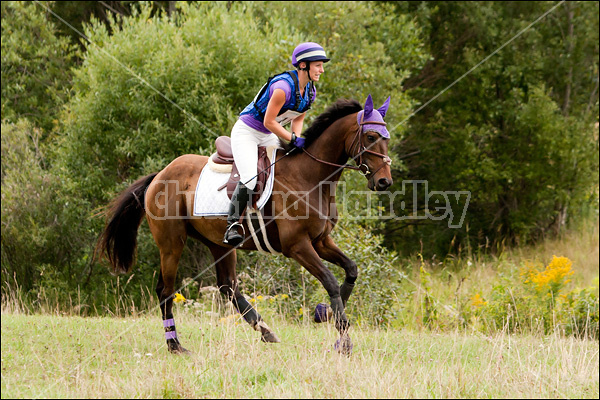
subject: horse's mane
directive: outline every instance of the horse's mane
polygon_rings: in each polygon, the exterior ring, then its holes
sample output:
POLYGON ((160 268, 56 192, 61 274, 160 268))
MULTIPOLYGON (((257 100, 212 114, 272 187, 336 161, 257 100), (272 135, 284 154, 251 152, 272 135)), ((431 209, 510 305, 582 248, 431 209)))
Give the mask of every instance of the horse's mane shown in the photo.
POLYGON ((309 147, 329 126, 339 119, 362 110, 362 106, 356 100, 350 99, 339 99, 330 106, 311 123, 310 127, 306 129, 302 135, 305 139, 305 147, 309 147))

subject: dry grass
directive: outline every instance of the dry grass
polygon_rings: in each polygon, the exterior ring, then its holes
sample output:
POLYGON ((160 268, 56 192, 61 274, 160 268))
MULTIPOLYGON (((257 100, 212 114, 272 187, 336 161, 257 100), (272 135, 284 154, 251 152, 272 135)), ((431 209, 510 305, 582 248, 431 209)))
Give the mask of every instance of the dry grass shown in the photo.
MULTIPOLYGON (((1 339, 2 361, 2 398, 48 398, 149 397, 154 398, 243 397, 314 398, 452 397, 599 398, 599 345, 597 340, 585 340, 553 334, 545 336, 538 330, 517 337, 502 331, 490 337, 473 330, 434 333, 422 327, 423 291, 416 288, 421 284, 417 269, 406 287, 414 292, 397 303, 405 306, 400 315, 400 328, 384 330, 354 326, 351 333, 356 348, 351 358, 337 355, 332 348, 338 335, 330 324, 291 323, 272 310, 260 310, 283 341, 275 345, 260 343, 258 334, 237 317, 223 318, 227 312, 213 313, 176 305, 175 316, 182 344, 194 353, 189 357, 175 356, 167 353, 159 312, 152 306, 156 301, 149 294, 147 303, 150 315, 138 309, 132 312, 126 297, 120 305, 124 310, 112 310, 113 317, 80 318, 76 315, 81 311, 75 294, 70 305, 54 306, 50 300, 39 310, 29 309, 19 296, 18 287, 3 295, 1 339)), ((531 247, 516 249, 497 257, 448 260, 435 269, 432 261, 425 261, 431 271, 431 294, 442 305, 458 310, 458 299, 478 291, 490 290, 501 275, 518 268, 526 260, 546 263, 555 255, 571 258, 575 272, 570 287, 585 287, 598 277, 598 227, 598 223, 577 232, 531 247)), ((212 302, 213 312, 222 303, 212 302)), ((52 297, 40 292, 40 299, 52 297)))
MULTIPOLYGON (((430 273, 429 282, 429 294, 439 311, 446 314, 441 319, 442 325, 453 326, 450 320, 463 308, 468 306, 470 297, 478 293, 487 300, 495 286, 502 283, 502 278, 518 279, 521 269, 528 263, 547 265, 554 255, 569 258, 573 263, 573 273, 563 292, 595 286, 597 291, 599 268, 599 223, 597 219, 581 226, 578 230, 568 231, 558 238, 543 241, 535 245, 520 247, 508 250, 497 256, 471 254, 471 256, 451 257, 445 260, 427 259, 423 263, 416 257, 406 261, 405 269, 409 275, 403 285, 404 292, 399 295, 410 293, 410 297, 397 299, 400 306, 397 325, 421 329, 424 311, 423 304, 426 284, 420 271, 421 264, 430 273)), ((539 331, 529 333, 537 335, 539 331)))
POLYGON ((194 398, 203 397, 276 397, 280 398, 317 397, 355 398, 406 397, 541 397, 598 398, 598 342, 558 337, 517 337, 501 334, 491 337, 458 333, 439 334, 424 332, 354 328, 352 335, 355 346, 354 354, 349 358, 335 354, 332 345, 338 336, 331 325, 289 324, 277 318, 269 322, 281 337, 282 344, 262 344, 257 333, 233 318, 224 320, 210 314, 178 310, 176 318, 182 343, 193 352, 192 356, 175 356, 167 353, 159 316, 128 318, 91 318, 2 314, 2 397, 23 398, 71 397, 84 398, 111 397, 123 398, 140 397, 194 398))
POLYGON ((594 223, 590 222, 583 225, 578 231, 569 231, 559 238, 545 241, 535 246, 524 247, 515 249, 510 252, 510 257, 515 259, 545 262, 546 263, 551 260, 553 255, 567 257, 572 261, 576 274, 573 278, 573 282, 575 286, 588 286, 594 278, 597 278, 600 265, 599 242, 599 224, 597 219, 594 223))

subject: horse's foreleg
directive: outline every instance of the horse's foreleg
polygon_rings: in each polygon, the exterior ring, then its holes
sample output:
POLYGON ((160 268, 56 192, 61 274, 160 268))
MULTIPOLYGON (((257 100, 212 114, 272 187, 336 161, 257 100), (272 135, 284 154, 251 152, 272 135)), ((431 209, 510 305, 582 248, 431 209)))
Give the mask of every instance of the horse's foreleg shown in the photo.
POLYGON ((329 294, 336 327, 340 333, 340 339, 338 349, 341 353, 349 354, 352 349, 352 344, 348 332, 350 324, 345 313, 345 309, 344 302, 341 297, 341 291, 336 278, 333 274, 323 263, 314 247, 308 240, 295 242, 289 252, 290 256, 300 263, 303 266, 314 276, 318 279, 329 294))
POLYGON ((345 307, 355 285, 358 273, 357 264, 349 258, 339 249, 330 236, 327 236, 326 238, 315 243, 314 247, 320 257, 325 260, 335 264, 344 269, 345 273, 345 279, 340 288, 340 296, 345 307))
POLYGON ((261 340, 267 342, 278 343, 280 341, 276 334, 270 330, 268 326, 262 319, 260 315, 249 303, 241 293, 238 286, 236 272, 236 250, 218 247, 210 249, 216 261, 217 283, 222 294, 226 296, 233 304, 247 322, 257 331, 261 333, 261 340))

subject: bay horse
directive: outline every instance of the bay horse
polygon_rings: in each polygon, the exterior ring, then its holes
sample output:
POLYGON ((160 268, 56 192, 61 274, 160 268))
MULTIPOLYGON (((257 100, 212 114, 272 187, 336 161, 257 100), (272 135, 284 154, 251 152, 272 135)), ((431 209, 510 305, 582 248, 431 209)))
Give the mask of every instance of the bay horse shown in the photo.
MULTIPOLYGON (((364 108, 355 100, 340 99, 319 115, 303 135, 306 140, 304 149, 286 153, 279 151, 276 158, 273 193, 265 206, 265 228, 272 248, 286 257, 294 259, 320 281, 330 297, 330 314, 340 335, 335 347, 340 353, 350 354, 352 345, 348 331, 350 325, 344 310, 355 284, 358 272, 357 264, 344 254, 333 241, 330 234, 338 219, 335 198, 335 186, 345 168, 358 169, 367 178, 369 190, 385 191, 392 183, 388 148, 389 136, 383 120, 389 104, 389 98, 380 109, 374 109, 370 94, 364 108), (340 266, 345 272, 345 281, 341 285, 321 259, 340 266), (355 160, 357 166, 346 164, 349 159, 355 160)), ((178 263, 188 237, 195 238, 207 246, 214 257, 218 287, 254 329, 261 333, 261 340, 265 342, 279 342, 278 338, 249 303, 239 290, 236 273, 236 250, 258 250, 253 241, 247 237, 236 249, 222 243, 227 226, 226 217, 193 217, 195 189, 202 171, 207 165, 209 157, 189 154, 178 157, 161 171, 139 179, 112 201, 107 211, 108 221, 98 240, 95 253, 106 257, 114 274, 128 272, 134 262, 139 227, 145 215, 154 239, 160 251, 160 272, 156 290, 159 299, 168 350, 174 353, 187 353, 177 338, 172 309, 178 263)))

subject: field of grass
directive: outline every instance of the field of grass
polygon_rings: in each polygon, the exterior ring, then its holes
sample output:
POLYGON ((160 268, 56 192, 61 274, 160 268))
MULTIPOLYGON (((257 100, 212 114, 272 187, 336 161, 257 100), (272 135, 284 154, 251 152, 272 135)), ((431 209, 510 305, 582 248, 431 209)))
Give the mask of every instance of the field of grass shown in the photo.
MULTIPOLYGON (((35 309, 20 300, 17 291, 3 298, 1 334, 1 398, 122 398, 141 397, 162 398, 234 397, 323 398, 444 397, 599 398, 599 341, 580 335, 565 336, 563 328, 548 333, 532 325, 512 334, 507 326, 491 329, 482 324, 460 324, 456 316, 470 306, 470 297, 476 292, 486 299, 500 280, 510 278, 511 290, 516 291, 520 285, 519 270, 526 262, 548 263, 553 255, 567 257, 573 262, 573 272, 564 292, 594 285, 597 299, 598 261, 598 226, 597 222, 557 239, 508 251, 496 257, 475 255, 438 262, 434 260, 405 260, 406 279, 399 299, 397 319, 386 328, 378 329, 354 323, 351 333, 355 350, 351 357, 339 356, 332 347, 338 335, 331 324, 315 324, 306 319, 286 317, 266 300, 256 303, 267 322, 283 341, 279 344, 260 343, 259 335, 219 300, 192 300, 175 305, 175 319, 182 344, 193 353, 187 357, 168 354, 156 300, 148 291, 147 310, 133 308, 125 295, 111 316, 79 317, 82 307, 74 298, 69 304, 59 304, 48 297, 35 309), (423 322, 425 293, 439 313, 434 323, 426 326, 423 322), (426 290, 420 265, 430 272, 426 290)), ((524 313, 526 304, 516 302, 516 311, 524 313)), ((358 305, 353 303, 349 311, 360 312, 358 305)))
POLYGON ((114 397, 118 398, 261 397, 295 398, 300 397, 370 398, 377 397, 510 397, 533 398, 599 398, 598 357, 598 341, 552 336, 541 337, 508 335, 503 333, 492 336, 454 332, 440 334, 424 331, 353 328, 354 354, 350 357, 338 355, 332 348, 337 336, 331 324, 291 323, 275 318, 268 321, 283 341, 279 344, 260 343, 259 335, 237 317, 225 318, 209 313, 184 311, 180 306, 175 318, 183 345, 193 352, 191 356, 175 356, 167 352, 159 315, 134 318, 84 318, 71 316, 2 314, 2 371, 1 388, 2 398, 85 398, 114 397))
MULTIPOLYGON (((533 335, 543 335, 544 331, 540 313, 531 314, 532 310, 523 303, 523 296, 528 288, 522 273, 523 269, 528 265, 535 265, 541 270, 552 261, 554 256, 566 258, 572 262, 572 273, 564 278, 557 294, 577 293, 583 289, 591 291, 596 300, 598 295, 599 259, 599 225, 597 219, 581 225, 578 229, 565 232, 560 237, 542 241, 535 245, 523 246, 509 249, 498 255, 481 254, 475 249, 458 257, 449 257, 443 260, 435 259, 426 259, 422 261, 415 257, 402 261, 407 276, 402 285, 397 303, 400 308, 395 326, 408 327, 421 330, 423 324, 422 320, 426 312, 424 302, 426 296, 430 296, 431 306, 438 313, 437 318, 431 325, 437 329, 453 329, 458 323, 456 319, 472 311, 473 296, 478 295, 482 301, 491 301, 501 285, 510 293, 510 302, 523 319, 537 319, 539 324, 533 323, 521 327, 523 332, 533 335), (428 273, 426 277, 421 271, 421 267, 428 273)), ((489 322, 494 316, 483 306, 478 330, 493 330, 502 329, 503 322, 492 327, 489 322)), ((559 306, 553 311, 558 312, 559 306)))

